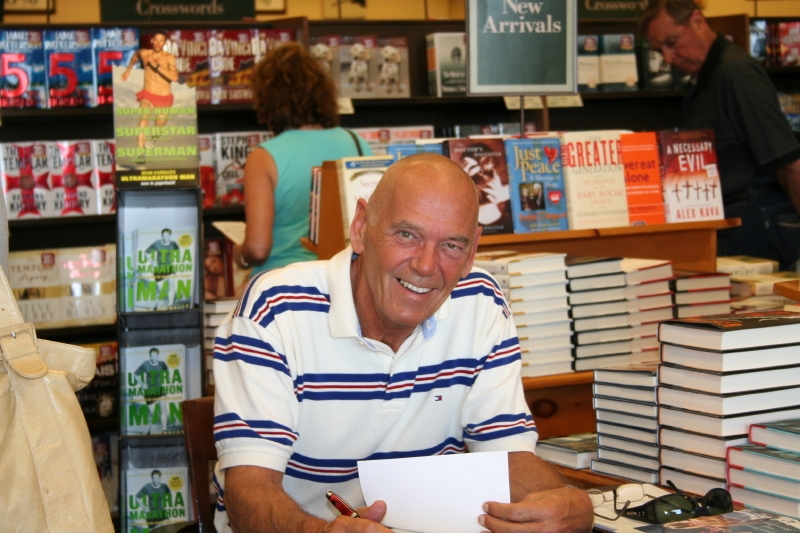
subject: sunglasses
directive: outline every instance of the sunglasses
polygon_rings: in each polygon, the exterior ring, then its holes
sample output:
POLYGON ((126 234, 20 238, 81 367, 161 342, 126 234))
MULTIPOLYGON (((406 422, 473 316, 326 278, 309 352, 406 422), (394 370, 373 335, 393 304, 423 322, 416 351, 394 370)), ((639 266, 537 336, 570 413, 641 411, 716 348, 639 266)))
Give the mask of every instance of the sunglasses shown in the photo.
POLYGON ((677 492, 655 498, 645 494, 642 485, 634 484, 621 485, 610 491, 604 491, 593 489, 588 492, 594 508, 607 501, 611 501, 613 496, 616 518, 609 518, 602 515, 597 515, 609 520, 615 520, 621 516, 627 518, 652 524, 659 524, 690 519, 703 516, 717 515, 734 511, 731 495, 726 490, 718 488, 712 489, 698 501, 693 497, 680 491, 671 481, 667 480, 667 484, 677 492), (646 496, 653 499, 641 505, 634 507, 630 507, 630 503, 642 500, 646 496), (619 509, 618 504, 624 502, 623 507, 619 509))

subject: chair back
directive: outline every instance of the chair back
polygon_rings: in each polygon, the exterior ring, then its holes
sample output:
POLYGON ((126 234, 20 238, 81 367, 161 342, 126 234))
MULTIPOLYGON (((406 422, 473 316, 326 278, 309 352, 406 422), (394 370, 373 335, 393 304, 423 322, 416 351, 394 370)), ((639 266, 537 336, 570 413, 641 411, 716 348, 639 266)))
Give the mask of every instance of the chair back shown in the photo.
POLYGON ((199 525, 199 533, 215 533, 213 521, 213 507, 209 492, 210 481, 209 474, 209 462, 217 460, 217 452, 214 441, 213 427, 214 423, 214 397, 204 397, 197 399, 183 401, 184 429, 184 438, 188 455, 191 484, 191 489, 195 518, 199 525))

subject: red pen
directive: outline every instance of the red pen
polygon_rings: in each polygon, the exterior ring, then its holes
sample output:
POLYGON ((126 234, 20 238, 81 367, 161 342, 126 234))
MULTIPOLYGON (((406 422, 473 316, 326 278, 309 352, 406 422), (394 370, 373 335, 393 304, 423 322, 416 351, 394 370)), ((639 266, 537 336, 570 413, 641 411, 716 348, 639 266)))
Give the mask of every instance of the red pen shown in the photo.
POLYGON ((326 497, 341 514, 353 518, 360 518, 359 514, 342 498, 338 495, 331 491, 326 491, 326 497))

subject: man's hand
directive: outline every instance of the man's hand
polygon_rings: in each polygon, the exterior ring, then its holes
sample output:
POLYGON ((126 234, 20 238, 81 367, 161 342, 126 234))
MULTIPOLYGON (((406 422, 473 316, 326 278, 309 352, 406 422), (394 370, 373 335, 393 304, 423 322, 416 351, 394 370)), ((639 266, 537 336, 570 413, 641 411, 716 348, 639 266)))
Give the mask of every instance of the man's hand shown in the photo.
POLYGON ((386 504, 382 501, 378 500, 368 507, 358 508, 356 510, 361 518, 352 518, 344 516, 340 516, 331 522, 327 523, 320 533, 391 533, 391 531, 379 523, 384 517, 386 513, 386 504))
POLYGON ((127 81, 128 78, 130 74, 130 68, 129 68, 125 70, 125 71, 121 76, 122 81, 127 81))
POLYGON ((481 515, 478 520, 480 524, 493 533, 518 533, 525 532, 548 533, 586 533, 591 530, 593 522, 593 509, 588 496, 584 491, 571 487, 546 490, 529 494, 520 502, 508 504, 493 502, 487 502, 484 506, 485 515, 481 515))

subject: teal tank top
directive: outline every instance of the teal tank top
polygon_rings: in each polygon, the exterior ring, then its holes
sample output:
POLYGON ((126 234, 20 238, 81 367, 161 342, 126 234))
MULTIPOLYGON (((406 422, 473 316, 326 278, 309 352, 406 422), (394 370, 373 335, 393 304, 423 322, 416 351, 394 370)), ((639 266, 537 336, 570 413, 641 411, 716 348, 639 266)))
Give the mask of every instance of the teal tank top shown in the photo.
MULTIPOLYGON (((308 237, 309 215, 309 197, 311 185, 311 170, 313 166, 321 166, 323 161, 357 156, 358 152, 353 139, 347 131, 339 127, 320 130, 287 130, 276 137, 259 145, 269 152, 275 162, 278 174, 277 186, 275 192, 275 215, 273 231, 273 242, 269 258, 263 265, 254 267, 251 276, 263 271, 279 268, 295 262, 317 260, 316 255, 303 248, 300 243, 300 237, 308 237)), ((363 139, 357 137, 364 155, 372 155, 372 151, 363 139)))

